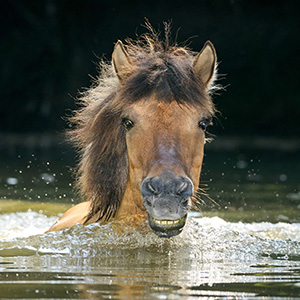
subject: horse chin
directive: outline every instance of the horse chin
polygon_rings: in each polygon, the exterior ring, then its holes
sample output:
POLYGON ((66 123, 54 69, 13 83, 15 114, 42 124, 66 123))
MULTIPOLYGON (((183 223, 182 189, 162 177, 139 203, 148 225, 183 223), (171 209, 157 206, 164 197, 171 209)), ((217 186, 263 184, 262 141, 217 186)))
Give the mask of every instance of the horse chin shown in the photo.
POLYGON ((157 236, 165 238, 169 238, 177 235, 181 233, 186 222, 187 216, 188 215, 185 215, 179 219, 175 220, 160 220, 156 219, 153 217, 148 213, 148 219, 150 227, 157 236))

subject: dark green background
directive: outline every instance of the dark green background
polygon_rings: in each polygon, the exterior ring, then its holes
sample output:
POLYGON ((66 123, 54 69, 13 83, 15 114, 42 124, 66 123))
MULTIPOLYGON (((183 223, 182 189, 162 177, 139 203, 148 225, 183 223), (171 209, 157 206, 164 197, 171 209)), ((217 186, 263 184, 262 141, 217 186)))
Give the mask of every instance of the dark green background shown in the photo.
POLYGON ((99 1, 27 0, 1 1, 1 43, 0 62, 1 94, 0 133, 22 132, 27 133, 35 132, 50 133, 61 132, 66 126, 66 122, 61 118, 75 108, 74 98, 83 87, 88 87, 91 83, 91 77, 97 76, 97 63, 101 57, 110 58, 114 43, 118 40, 142 34, 146 30, 141 26, 146 16, 157 30, 163 30, 162 22, 172 20, 173 36, 178 35, 178 42, 188 41, 189 47, 199 51, 206 40, 210 39, 215 45, 220 63, 219 71, 227 77, 219 82, 226 87, 227 91, 214 98, 217 108, 223 113, 212 132, 233 135, 263 135, 299 137, 300 100, 298 84, 299 76, 299 1, 244 1, 228 0, 168 1, 105 0, 99 1))

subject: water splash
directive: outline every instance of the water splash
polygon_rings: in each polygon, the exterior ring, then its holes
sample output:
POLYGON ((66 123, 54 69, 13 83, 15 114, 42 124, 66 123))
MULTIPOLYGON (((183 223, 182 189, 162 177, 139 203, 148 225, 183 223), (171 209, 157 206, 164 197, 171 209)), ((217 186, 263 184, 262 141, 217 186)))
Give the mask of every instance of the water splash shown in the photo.
POLYGON ((30 209, 26 212, 17 212, 4 214, 0 214, 0 240, 7 240, 16 238, 21 237, 28 237, 34 235, 41 234, 47 230, 57 219, 57 217, 47 217, 46 215, 32 211, 30 209))
POLYGON ((121 231, 116 230, 116 225, 113 221, 105 225, 93 224, 86 226, 78 225, 62 231, 42 234, 53 223, 55 218, 32 212, 18 213, 4 214, 0 216, 1 235, 0 246, 0 256, 5 257, 41 255, 63 256, 75 258, 80 257, 100 257, 104 258, 113 257, 125 257, 133 253, 137 256, 148 252, 157 255, 163 254, 181 260, 187 259, 205 262, 223 262, 256 261, 264 257, 270 257, 275 255, 284 259, 291 257, 300 256, 300 224, 279 223, 275 224, 267 223, 237 223, 227 222, 218 217, 208 218, 190 218, 182 234, 170 239, 163 239, 158 237, 146 226, 141 230, 128 226, 121 231))

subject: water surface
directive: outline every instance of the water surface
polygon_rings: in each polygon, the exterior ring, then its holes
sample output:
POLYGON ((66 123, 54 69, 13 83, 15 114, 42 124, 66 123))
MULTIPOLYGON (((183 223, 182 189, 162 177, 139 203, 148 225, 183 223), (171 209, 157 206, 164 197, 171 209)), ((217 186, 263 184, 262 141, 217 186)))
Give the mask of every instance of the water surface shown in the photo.
POLYGON ((123 227, 114 222, 103 225, 78 226, 63 231, 43 234, 68 207, 79 201, 72 189, 72 180, 69 170, 75 163, 66 159, 63 163, 52 158, 37 158, 28 154, 9 163, 1 161, 0 178, 0 194, 2 199, 0 209, 0 298, 15 299, 197 299, 201 298, 218 299, 300 299, 300 210, 299 161, 296 156, 272 155, 261 153, 207 153, 202 180, 216 204, 203 197, 202 213, 192 213, 182 235, 169 239, 162 239, 153 234, 147 225, 138 229, 127 225, 123 227))

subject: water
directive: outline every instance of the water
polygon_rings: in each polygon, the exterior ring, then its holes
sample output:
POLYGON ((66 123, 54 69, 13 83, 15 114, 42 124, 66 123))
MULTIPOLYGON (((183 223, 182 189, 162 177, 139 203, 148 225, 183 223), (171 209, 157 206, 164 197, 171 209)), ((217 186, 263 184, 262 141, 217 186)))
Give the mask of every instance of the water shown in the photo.
POLYGON ((201 213, 191 213, 187 224, 182 234, 170 239, 162 239, 153 234, 146 224, 138 228, 114 222, 103 225, 77 226, 60 232, 42 233, 50 227, 60 214, 77 201, 72 189, 72 179, 68 170, 75 163, 67 158, 61 163, 52 157, 32 158, 29 154, 3 165, 0 170, 0 194, 2 199, 0 209, 0 298, 13 299, 226 299, 300 299, 300 209, 299 160, 297 155, 254 153, 211 153, 206 157, 202 179, 208 185, 209 193, 218 205, 206 200, 201 213))
POLYGON ((120 233, 114 230, 114 221, 102 227, 97 224, 86 226, 79 226, 59 232, 41 234, 53 223, 53 218, 34 212, 5 214, 0 217, 0 224, 5 226, 9 217, 15 225, 9 230, 6 225, 6 234, 14 233, 14 236, 3 238, 0 243, 0 265, 1 273, 0 298, 76 298, 143 299, 194 299, 200 296, 212 297, 247 298, 267 296, 285 298, 300 296, 300 223, 275 223, 241 223, 229 222, 217 217, 190 218, 186 228, 180 236, 168 240, 159 238, 147 229, 138 230, 129 226, 120 233), (27 237, 29 231, 33 229, 33 223, 36 227, 33 236, 27 237))

